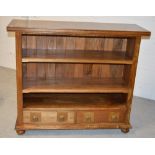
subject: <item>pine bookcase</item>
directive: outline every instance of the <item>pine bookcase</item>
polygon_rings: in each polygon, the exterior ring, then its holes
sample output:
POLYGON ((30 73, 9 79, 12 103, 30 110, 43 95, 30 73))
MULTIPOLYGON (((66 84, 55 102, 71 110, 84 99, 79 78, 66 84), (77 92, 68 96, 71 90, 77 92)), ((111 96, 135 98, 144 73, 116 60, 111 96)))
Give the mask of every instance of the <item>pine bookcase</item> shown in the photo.
POLYGON ((131 127, 130 122, 130 116, 133 94, 140 43, 143 36, 150 36, 150 32, 134 24, 121 24, 78 22, 46 21, 30 20, 12 20, 6 29, 9 31, 15 32, 16 40, 16 66, 17 88, 17 113, 16 130, 17 134, 23 134, 26 130, 41 129, 82 129, 113 128, 120 129, 124 133, 128 132, 131 127))

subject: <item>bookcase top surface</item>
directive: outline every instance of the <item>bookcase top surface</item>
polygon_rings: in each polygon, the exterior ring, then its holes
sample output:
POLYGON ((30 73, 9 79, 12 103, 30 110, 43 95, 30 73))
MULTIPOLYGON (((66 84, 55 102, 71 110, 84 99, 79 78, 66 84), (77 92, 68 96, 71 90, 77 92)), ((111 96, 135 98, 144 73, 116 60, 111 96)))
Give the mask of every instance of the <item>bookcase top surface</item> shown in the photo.
POLYGON ((109 23, 105 23, 85 22, 77 22, 59 21, 55 21, 27 20, 19 20, 13 19, 7 27, 8 32, 9 31, 26 33, 41 34, 61 35, 65 35, 82 36, 121 36, 125 37, 139 36, 149 36, 152 34, 149 31, 135 24, 127 24, 109 23))

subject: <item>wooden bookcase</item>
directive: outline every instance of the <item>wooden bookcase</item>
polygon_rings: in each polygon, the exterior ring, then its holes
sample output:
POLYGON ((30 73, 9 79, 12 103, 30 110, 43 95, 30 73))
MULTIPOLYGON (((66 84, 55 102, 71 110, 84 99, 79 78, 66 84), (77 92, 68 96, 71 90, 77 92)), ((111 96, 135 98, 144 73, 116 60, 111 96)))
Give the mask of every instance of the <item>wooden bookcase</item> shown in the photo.
POLYGON ((130 127, 130 115, 133 93, 136 71, 141 38, 143 36, 150 36, 150 32, 136 25, 128 24, 114 24, 92 23, 66 22, 44 21, 22 20, 14 20, 8 25, 7 30, 15 32, 16 36, 16 54, 17 90, 17 108, 18 112, 16 126, 16 130, 18 134, 23 134, 25 130, 38 129, 84 129, 107 128, 119 128, 124 132, 128 132, 130 127))

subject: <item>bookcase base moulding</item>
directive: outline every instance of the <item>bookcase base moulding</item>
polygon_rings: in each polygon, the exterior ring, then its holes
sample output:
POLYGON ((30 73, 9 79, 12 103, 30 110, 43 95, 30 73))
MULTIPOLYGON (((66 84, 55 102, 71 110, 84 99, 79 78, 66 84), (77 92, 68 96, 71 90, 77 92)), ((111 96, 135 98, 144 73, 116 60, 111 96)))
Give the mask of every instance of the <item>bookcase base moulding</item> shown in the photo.
POLYGON ((114 129, 121 129, 122 132, 127 133, 131 127, 130 122, 130 116, 132 101, 140 43, 142 36, 150 36, 150 32, 136 25, 128 24, 106 24, 100 23, 68 22, 21 20, 14 20, 8 25, 7 30, 15 32, 16 40, 16 67, 17 89, 17 113, 16 130, 17 134, 23 134, 26 130, 43 129, 97 129, 101 128, 114 129))

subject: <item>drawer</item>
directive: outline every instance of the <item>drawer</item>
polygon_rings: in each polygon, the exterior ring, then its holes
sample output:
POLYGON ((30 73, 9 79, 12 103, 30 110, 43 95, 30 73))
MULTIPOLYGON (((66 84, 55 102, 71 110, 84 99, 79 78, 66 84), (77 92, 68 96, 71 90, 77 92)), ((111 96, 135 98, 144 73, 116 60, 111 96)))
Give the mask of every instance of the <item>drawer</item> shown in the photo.
POLYGON ((75 119, 75 115, 74 112, 70 111, 59 111, 61 112, 53 111, 26 111, 26 109, 23 113, 23 117, 24 123, 74 123, 75 119))
POLYGON ((119 110, 117 109, 111 110, 111 109, 109 110, 93 111, 78 111, 77 114, 77 123, 119 123, 124 122, 125 118, 125 110, 123 109, 119 110))

